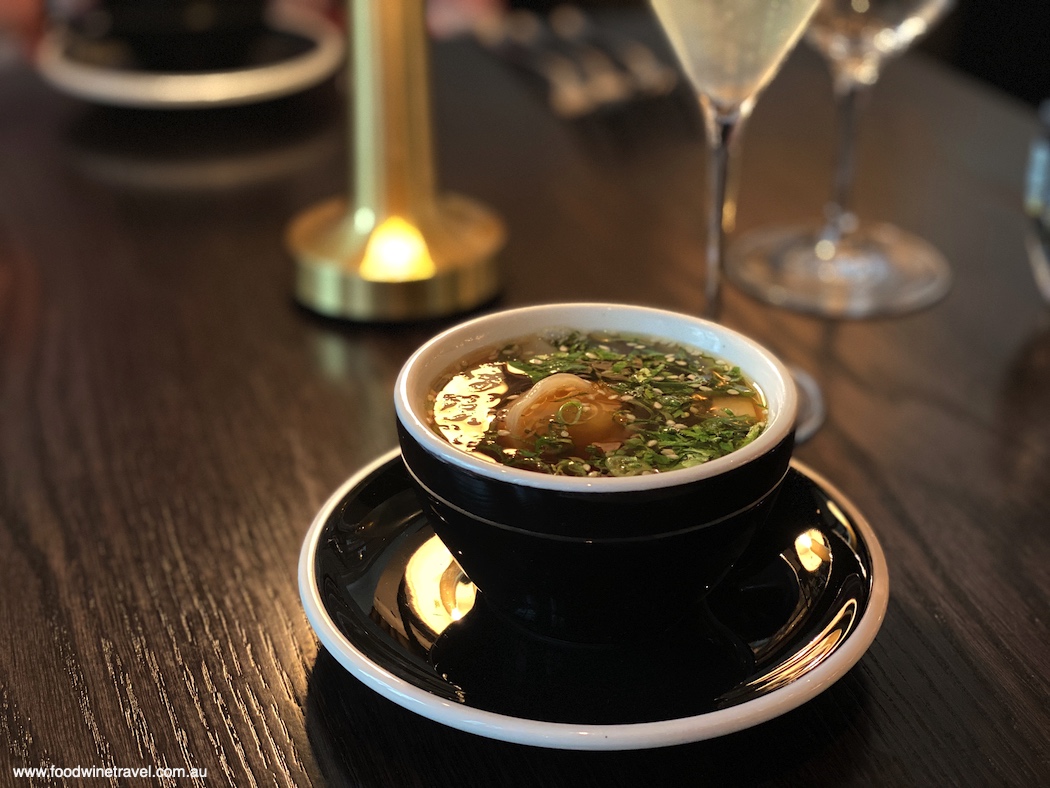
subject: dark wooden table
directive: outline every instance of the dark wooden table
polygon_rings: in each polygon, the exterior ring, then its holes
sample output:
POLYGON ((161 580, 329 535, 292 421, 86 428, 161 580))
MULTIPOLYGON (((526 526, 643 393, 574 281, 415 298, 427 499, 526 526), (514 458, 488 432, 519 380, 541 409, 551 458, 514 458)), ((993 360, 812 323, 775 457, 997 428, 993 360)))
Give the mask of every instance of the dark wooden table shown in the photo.
MULTIPOLYGON (((316 510, 343 479, 395 443, 390 387, 404 358, 445 323, 405 326, 344 325, 316 318, 294 306, 282 231, 293 213, 344 188, 342 95, 337 84, 264 106, 186 114, 96 108, 54 92, 24 67, 8 65, 0 74, 0 782, 17 786, 13 766, 206 767, 207 779, 156 780, 163 784, 430 786, 791 785, 1050 785, 1050 393, 1050 310, 1038 298, 1028 266, 1019 194, 1035 117, 1022 105, 913 55, 889 68, 862 127, 858 209, 923 234, 949 256, 958 280, 947 299, 919 315, 837 323, 776 310, 729 290, 723 318, 817 376, 829 403, 829 421, 797 455, 843 490, 870 519, 887 553, 893 583, 887 619, 875 643, 852 671, 817 699, 772 722, 714 741, 651 751, 588 753, 543 750, 482 739, 423 719, 370 692, 320 649, 298 602, 296 566, 301 540, 316 510)), ((467 42, 438 45, 434 68, 435 123, 442 184, 490 203, 509 223, 503 306, 560 297, 641 302, 689 311, 699 308, 703 150, 697 116, 685 94, 574 123, 555 119, 524 80, 467 42)), ((814 54, 800 50, 760 103, 746 140, 739 227, 815 219, 827 195, 834 136, 828 77, 814 54)))

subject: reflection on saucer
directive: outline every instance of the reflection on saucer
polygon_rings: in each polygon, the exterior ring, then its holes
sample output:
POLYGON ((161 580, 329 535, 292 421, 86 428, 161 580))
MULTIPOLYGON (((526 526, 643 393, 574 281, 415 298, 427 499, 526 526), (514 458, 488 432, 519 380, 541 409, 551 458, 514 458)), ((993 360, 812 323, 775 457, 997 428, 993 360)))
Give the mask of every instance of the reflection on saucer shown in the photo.
POLYGON ((246 187, 310 171, 338 160, 344 141, 340 102, 334 87, 324 86, 274 102, 217 109, 204 113, 160 113, 108 107, 92 107, 75 117, 64 132, 64 147, 73 168, 85 177, 122 188, 159 192, 195 191, 246 187))
POLYGON ((177 191, 219 189, 248 186, 305 171, 336 154, 339 149, 340 137, 332 131, 267 149, 236 152, 230 154, 189 159, 150 157, 81 149, 74 152, 74 164, 86 176, 117 185, 138 189, 161 191, 177 191))
POLYGON ((599 646, 555 641, 533 635, 491 610, 434 533, 419 506, 400 455, 395 450, 361 471, 332 497, 315 520, 300 556, 300 590, 307 616, 325 647, 354 675, 380 694, 422 715, 457 728, 503 740, 574 749, 626 749, 669 745, 719 736, 776 717, 824 691, 863 655, 881 625, 889 595, 886 568, 875 534, 847 500, 812 472, 794 464, 765 529, 730 576, 673 627, 627 643, 599 646))
POLYGON ((244 67, 209 71, 181 71, 159 72, 137 66, 127 47, 118 41, 88 41, 69 28, 54 29, 43 38, 37 53, 37 66, 42 76, 56 88, 84 100, 108 105, 157 109, 189 109, 228 106, 265 101, 299 92, 319 83, 333 74, 342 62, 345 48, 343 37, 337 27, 323 18, 284 10, 271 15, 255 49, 255 55, 244 67))

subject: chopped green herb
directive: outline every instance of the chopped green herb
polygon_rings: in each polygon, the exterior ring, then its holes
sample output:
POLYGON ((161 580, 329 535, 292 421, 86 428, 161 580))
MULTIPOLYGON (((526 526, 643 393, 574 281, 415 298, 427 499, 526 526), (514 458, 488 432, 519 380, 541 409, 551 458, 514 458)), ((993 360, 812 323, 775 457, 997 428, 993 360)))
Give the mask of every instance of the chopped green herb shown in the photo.
POLYGON ((547 336, 542 350, 534 338, 520 339, 451 377, 434 395, 435 428, 453 443, 502 464, 554 474, 581 476, 632 476, 691 467, 728 454, 752 442, 764 429, 766 413, 761 395, 736 365, 706 354, 666 342, 616 335, 569 332, 547 336), (575 384, 548 395, 549 402, 529 402, 526 393, 555 374, 575 384), (465 411, 471 407, 472 424, 479 425, 474 432, 464 431, 465 411), (479 396, 463 397, 463 390, 479 396))

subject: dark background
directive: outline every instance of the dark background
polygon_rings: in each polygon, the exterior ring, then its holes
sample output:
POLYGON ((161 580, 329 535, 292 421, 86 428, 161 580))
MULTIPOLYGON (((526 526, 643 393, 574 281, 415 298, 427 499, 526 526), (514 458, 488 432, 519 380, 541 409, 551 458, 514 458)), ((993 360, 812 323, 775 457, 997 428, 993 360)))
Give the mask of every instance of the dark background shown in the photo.
MULTIPOLYGON (((919 43, 918 48, 1033 105, 1050 98, 1050 0, 956 0, 956 7, 925 40, 919 43)), ((577 5, 586 8, 645 7, 645 0, 580 0, 577 5)), ((561 4, 565 0, 511 0, 511 6, 544 12, 561 4)))
POLYGON ((1046 0, 957 0, 956 8, 919 48, 1034 105, 1050 97, 1050 2, 1046 0))

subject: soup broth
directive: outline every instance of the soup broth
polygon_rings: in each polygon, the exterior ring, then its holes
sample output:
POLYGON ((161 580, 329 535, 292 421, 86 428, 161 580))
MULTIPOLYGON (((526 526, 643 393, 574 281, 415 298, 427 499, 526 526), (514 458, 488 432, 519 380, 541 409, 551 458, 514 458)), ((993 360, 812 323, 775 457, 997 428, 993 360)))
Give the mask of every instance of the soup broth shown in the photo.
POLYGON ((433 428, 452 445, 493 462, 544 473, 580 476, 628 476, 657 473, 695 466, 730 453, 753 441, 765 427, 767 414, 763 393, 732 362, 666 341, 612 334, 565 331, 524 338, 465 361, 438 381, 427 402, 433 428))

